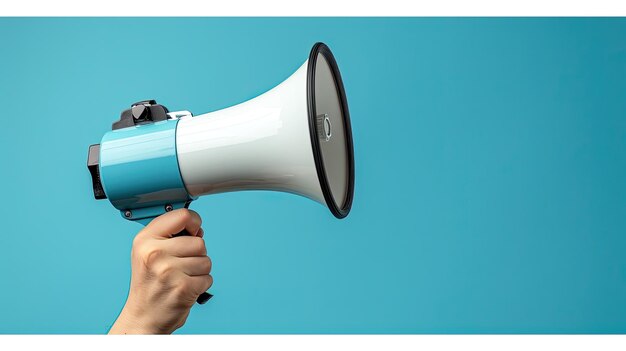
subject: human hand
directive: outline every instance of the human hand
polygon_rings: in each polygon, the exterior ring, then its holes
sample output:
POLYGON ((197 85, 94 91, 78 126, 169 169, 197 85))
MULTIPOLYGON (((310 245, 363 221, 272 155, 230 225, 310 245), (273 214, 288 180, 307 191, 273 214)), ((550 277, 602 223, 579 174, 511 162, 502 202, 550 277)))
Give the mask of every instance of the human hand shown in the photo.
POLYGON ((211 272, 211 261, 207 254, 201 226, 201 219, 196 212, 185 209, 179 209, 167 213, 156 218, 137 234, 133 242, 131 257, 132 272, 130 290, 125 306, 109 332, 111 334, 170 334, 184 324, 198 296, 210 288, 213 282, 211 272), (184 229, 191 235, 189 236, 171 237, 184 229))

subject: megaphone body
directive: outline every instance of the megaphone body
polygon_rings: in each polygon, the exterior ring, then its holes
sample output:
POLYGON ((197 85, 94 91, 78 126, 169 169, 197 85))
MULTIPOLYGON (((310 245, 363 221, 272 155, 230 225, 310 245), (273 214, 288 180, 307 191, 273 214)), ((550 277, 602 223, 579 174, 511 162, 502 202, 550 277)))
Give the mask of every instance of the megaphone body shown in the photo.
MULTIPOLYGON (((328 207, 336 218, 345 218, 351 209, 354 189, 354 159, 349 112, 343 84, 334 56, 326 45, 318 43, 313 46, 307 61, 285 81, 262 95, 240 104, 213 112, 194 116, 188 111, 172 112, 152 99, 136 103, 122 113, 120 119, 113 123, 113 129, 105 134, 100 143, 89 146, 88 167, 92 178, 95 199, 108 199, 115 208, 119 210, 123 218, 145 224, 165 212, 188 207, 192 201, 203 195, 242 190, 264 190, 288 192, 307 197, 328 207)), ((205 303, 212 295, 205 293, 198 298, 199 303, 205 303)), ((187 235, 184 231, 176 235, 187 235)))
POLYGON ((318 43, 312 49, 308 60, 284 82, 256 98, 222 110, 194 116, 188 111, 171 112, 153 100, 143 101, 132 105, 103 137, 100 144, 90 146, 88 164, 92 176, 95 198, 108 198, 124 218, 146 224, 155 217, 173 209, 186 207, 199 196, 224 192, 246 190, 265 190, 289 192, 310 198, 328 207, 337 218, 343 218, 349 213, 352 203, 354 184, 354 160, 349 113, 343 85, 335 59, 326 44, 318 43))

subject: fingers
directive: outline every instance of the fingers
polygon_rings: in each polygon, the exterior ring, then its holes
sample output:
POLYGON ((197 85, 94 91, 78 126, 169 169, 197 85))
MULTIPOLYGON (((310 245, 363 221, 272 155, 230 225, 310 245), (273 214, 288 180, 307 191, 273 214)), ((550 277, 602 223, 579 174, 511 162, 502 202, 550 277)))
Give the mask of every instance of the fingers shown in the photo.
MULTIPOLYGON (((202 222, 200 216, 196 212, 185 209, 181 209, 166 213, 154 219, 135 237, 131 254, 132 265, 131 291, 141 291, 128 296, 140 296, 136 303, 142 305, 142 310, 149 310, 156 304, 162 307, 154 310, 170 309, 174 315, 182 313, 183 319, 175 318, 176 323, 184 323, 185 314, 201 294, 210 288, 214 278, 210 275, 212 267, 203 238, 204 232, 201 227, 202 222), (173 236, 184 230, 188 232, 189 236, 173 236)), ((166 322, 171 323, 169 318, 166 322)))
POLYGON ((213 283, 213 279, 211 275, 203 275, 199 276, 194 276, 188 277, 188 281, 191 289, 195 293, 196 297, 206 291, 211 287, 213 283))
POLYGON ((205 244, 204 239, 199 237, 186 236, 173 238, 158 243, 161 248, 171 256, 180 257, 196 257, 207 256, 207 252, 205 244))
POLYGON ((186 257, 182 258, 178 257, 172 257, 173 263, 180 270, 184 273, 189 276, 204 276, 208 275, 211 271, 212 267, 212 263, 208 255, 203 257, 186 257))
POLYGON ((184 229, 191 235, 194 236, 198 235, 202 221, 199 215, 194 211, 186 209, 179 209, 164 214, 156 218, 145 227, 139 235, 149 235, 156 238, 170 238, 184 229))

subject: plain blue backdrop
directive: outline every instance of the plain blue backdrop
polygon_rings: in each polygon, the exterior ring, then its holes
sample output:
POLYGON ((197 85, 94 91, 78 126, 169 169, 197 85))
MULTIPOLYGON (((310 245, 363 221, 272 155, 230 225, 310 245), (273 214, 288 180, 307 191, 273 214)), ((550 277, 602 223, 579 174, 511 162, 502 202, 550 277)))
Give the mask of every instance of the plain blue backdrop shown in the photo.
POLYGON ((272 192, 230 193, 201 198, 191 206, 203 216, 208 250, 214 262, 214 297, 207 305, 194 307, 182 333, 626 333, 626 19, 476 18, 324 18, 48 19, 0 18, 0 78, 1 138, 0 333, 105 333, 125 302, 130 276, 129 255, 133 237, 141 226, 124 220, 108 201, 94 201, 86 161, 88 144, 97 143, 123 109, 136 100, 153 98, 174 110, 189 109, 197 115, 245 101, 280 83, 305 61, 312 45, 321 40, 333 49, 344 79, 352 118, 356 163, 356 194, 352 212, 346 220, 337 220, 323 207, 302 197, 272 192))

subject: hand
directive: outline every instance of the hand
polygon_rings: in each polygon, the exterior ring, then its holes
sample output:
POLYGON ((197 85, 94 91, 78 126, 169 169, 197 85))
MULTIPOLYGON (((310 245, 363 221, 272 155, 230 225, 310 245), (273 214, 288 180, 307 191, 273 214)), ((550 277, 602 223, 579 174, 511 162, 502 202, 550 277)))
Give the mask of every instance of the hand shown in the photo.
POLYGON ((125 306, 109 332, 111 334, 170 334, 184 324, 192 307, 199 295, 209 289, 213 282, 211 272, 211 261, 207 254, 201 226, 201 219, 196 212, 185 209, 179 209, 167 213, 156 218, 135 236, 131 257, 132 272, 130 290, 125 306), (171 237, 184 229, 192 236, 171 237))

